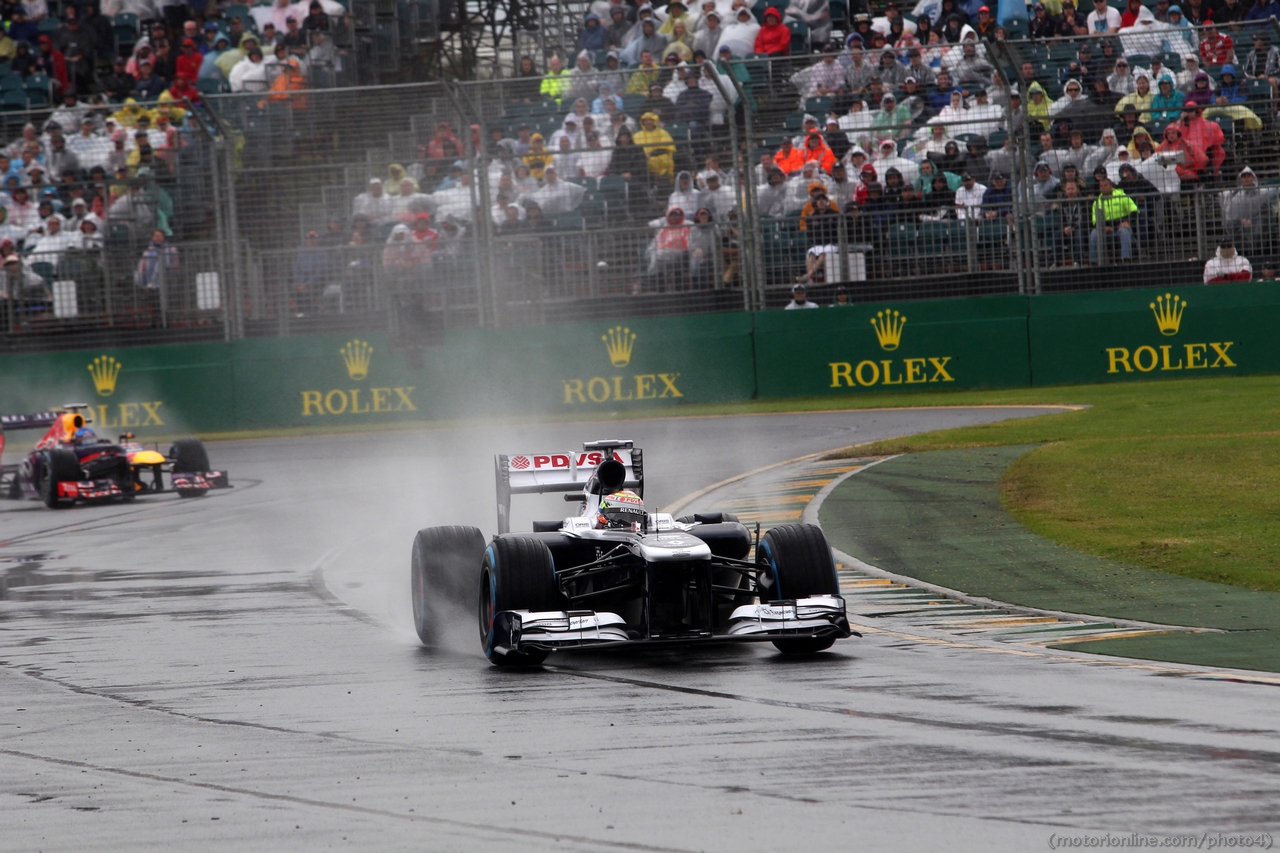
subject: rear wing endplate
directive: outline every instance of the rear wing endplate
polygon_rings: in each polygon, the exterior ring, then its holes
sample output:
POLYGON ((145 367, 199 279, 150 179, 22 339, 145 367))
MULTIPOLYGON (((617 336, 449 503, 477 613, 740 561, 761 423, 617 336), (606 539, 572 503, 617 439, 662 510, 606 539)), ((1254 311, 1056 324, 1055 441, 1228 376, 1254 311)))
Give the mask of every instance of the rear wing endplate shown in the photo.
POLYGON ((625 488, 635 489, 642 497, 644 480, 642 451, 627 440, 603 440, 584 443, 580 452, 502 454, 495 456, 495 470, 499 535, 510 532, 511 495, 582 491, 598 465, 611 455, 626 467, 625 488))

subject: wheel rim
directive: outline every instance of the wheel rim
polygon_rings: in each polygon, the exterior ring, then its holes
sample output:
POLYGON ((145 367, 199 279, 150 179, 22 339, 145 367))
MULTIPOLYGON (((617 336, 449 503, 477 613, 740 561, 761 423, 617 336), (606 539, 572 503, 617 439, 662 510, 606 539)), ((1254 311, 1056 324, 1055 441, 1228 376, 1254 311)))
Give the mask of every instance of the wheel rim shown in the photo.
POLYGON ((414 558, 411 573, 412 601, 415 624, 420 633, 424 626, 425 618, 424 586, 419 555, 415 548, 414 558))
POLYGON ((44 463, 42 472, 37 484, 37 490, 42 500, 47 504, 52 503, 55 499, 53 493, 52 462, 51 455, 46 454, 44 458, 44 463))
MULTIPOLYGON (((767 541, 762 541, 760 546, 764 559, 760 561, 767 567, 768 571, 767 575, 773 583, 767 588, 762 584, 758 584, 762 589, 756 592, 764 604, 769 600, 779 600, 780 596, 780 582, 778 576, 777 567, 767 541), (763 595, 758 594, 762 591, 770 597, 766 599, 763 595)), ((761 581, 767 576, 762 574, 761 581)))
POLYGON ((493 576, 487 568, 482 574, 479 596, 479 625, 481 637, 486 653, 490 651, 492 647, 494 620, 496 611, 495 606, 496 591, 493 576))

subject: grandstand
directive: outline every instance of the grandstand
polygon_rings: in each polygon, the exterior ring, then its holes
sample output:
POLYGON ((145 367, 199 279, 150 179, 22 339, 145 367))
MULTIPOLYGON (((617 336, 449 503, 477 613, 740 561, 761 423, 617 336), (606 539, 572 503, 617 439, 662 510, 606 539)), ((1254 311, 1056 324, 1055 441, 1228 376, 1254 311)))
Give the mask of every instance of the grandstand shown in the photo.
POLYGON ((934 24, 925 17, 852 15, 838 3, 760 0, 750 7, 639 10, 628 3, 470 4, 463 10, 377 0, 272 6, 229 6, 207 23, 185 5, 154 12, 48 16, 34 26, 51 44, 16 51, 0 75, 0 150, 5 154, 3 348, 14 350, 319 332, 389 330, 403 346, 427 345, 448 327, 521 325, 586 318, 783 307, 798 281, 822 304, 842 289, 852 301, 1042 292, 1202 281, 1206 262, 1228 238, 1260 278, 1280 255, 1276 114, 1280 29, 1264 1, 1232 21, 1181 27, 1134 0, 1119 32, 1092 34, 1064 19, 934 24), (468 78, 404 82, 446 71, 468 78), (107 45, 85 64, 82 43, 107 45), (736 19, 719 33, 708 12, 736 19))

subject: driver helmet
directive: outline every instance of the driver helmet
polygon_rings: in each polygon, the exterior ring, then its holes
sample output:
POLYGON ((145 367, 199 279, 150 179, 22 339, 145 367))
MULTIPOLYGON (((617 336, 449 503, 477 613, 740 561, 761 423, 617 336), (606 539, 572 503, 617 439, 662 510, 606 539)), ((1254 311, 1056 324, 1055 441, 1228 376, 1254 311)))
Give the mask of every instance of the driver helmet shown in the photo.
POLYGON ((97 439, 96 435, 92 429, 86 426, 76 429, 73 434, 72 439, 75 444, 86 444, 95 443, 97 439))
POLYGON ((633 525, 644 522, 646 514, 645 506, 641 497, 633 491, 625 490, 604 496, 601 500, 596 519, 597 529, 632 529, 633 525))

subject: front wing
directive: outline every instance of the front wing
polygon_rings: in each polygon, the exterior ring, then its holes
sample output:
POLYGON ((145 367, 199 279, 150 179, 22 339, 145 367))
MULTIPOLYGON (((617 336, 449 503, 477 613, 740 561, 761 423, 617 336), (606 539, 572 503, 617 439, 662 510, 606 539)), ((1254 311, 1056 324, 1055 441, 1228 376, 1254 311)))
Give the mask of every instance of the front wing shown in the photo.
POLYGON ((197 473, 193 472, 171 473, 172 491, 206 491, 212 489, 231 488, 228 473, 224 471, 209 471, 197 473))
POLYGON ((118 497, 124 494, 116 480, 107 478, 97 480, 61 481, 57 483, 58 498, 81 500, 94 500, 118 497))
POLYGON ((501 654, 534 650, 550 651, 625 645, 742 641, 770 641, 780 639, 811 637, 847 638, 855 633, 849 629, 844 600, 841 596, 816 596, 810 598, 739 606, 734 610, 724 630, 661 638, 632 638, 622 617, 613 613, 584 610, 531 612, 526 610, 502 611, 494 616, 494 651, 501 654))

